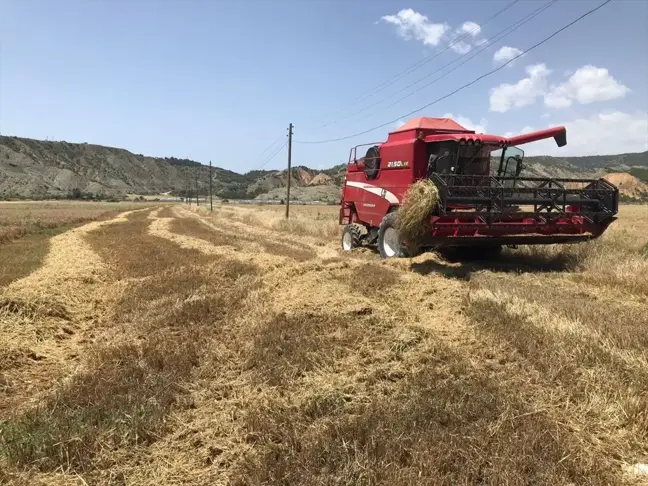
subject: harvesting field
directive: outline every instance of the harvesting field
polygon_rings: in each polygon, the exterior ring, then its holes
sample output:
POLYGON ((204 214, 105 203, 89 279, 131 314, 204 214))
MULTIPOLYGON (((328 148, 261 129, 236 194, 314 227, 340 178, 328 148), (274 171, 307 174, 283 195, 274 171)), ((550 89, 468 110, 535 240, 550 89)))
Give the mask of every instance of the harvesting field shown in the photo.
MULTIPOLYGON (((34 232, 0 245, 0 484, 287 484, 430 484, 648 484, 638 464, 648 463, 648 206, 622 206, 619 218, 599 241, 573 246, 550 246, 506 251, 494 261, 458 262, 430 253, 411 259, 382 260, 371 249, 340 250, 337 207, 293 206, 290 220, 283 219, 284 207, 220 205, 212 213, 183 205, 129 208, 100 205, 96 213, 74 212, 87 204, 70 205, 59 219, 68 231, 34 232), (5 250, 32 235, 43 239, 27 267, 20 252, 5 250)), ((31 221, 30 206, 16 206, 11 221, 31 221)))
POLYGON ((124 211, 143 207, 143 204, 125 203, 80 202, 62 201, 48 201, 46 202, 0 202, 0 270, 0 286, 27 275, 40 266, 48 252, 51 238, 81 224, 100 219, 109 219, 124 211))

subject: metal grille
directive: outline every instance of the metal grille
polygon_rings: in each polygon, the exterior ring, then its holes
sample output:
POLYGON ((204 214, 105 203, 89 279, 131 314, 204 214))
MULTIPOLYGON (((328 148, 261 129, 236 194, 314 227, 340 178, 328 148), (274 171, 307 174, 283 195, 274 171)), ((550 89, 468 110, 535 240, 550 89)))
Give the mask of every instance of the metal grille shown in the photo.
POLYGON ((502 222, 523 217, 533 217, 541 221, 552 222, 566 215, 581 216, 591 223, 600 223, 610 219, 618 212, 618 189, 603 179, 564 179, 521 177, 500 177, 433 173, 430 178, 438 187, 440 195, 438 210, 440 217, 463 207, 474 210, 474 216, 482 218, 487 223, 502 222))

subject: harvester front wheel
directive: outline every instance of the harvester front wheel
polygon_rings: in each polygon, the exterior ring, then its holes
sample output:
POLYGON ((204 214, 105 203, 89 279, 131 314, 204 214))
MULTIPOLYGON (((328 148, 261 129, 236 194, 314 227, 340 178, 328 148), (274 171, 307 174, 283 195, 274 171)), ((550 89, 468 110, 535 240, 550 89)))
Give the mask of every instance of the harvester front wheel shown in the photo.
POLYGON ((350 224, 345 226, 342 234, 341 243, 343 250, 349 251, 362 245, 362 241, 364 237, 361 226, 357 224, 350 224))
POLYGON ((398 217, 397 212, 393 212, 386 215, 383 219, 378 230, 378 237, 377 242, 378 250, 382 258, 399 258, 412 256, 412 252, 408 248, 401 240, 398 222, 398 217))

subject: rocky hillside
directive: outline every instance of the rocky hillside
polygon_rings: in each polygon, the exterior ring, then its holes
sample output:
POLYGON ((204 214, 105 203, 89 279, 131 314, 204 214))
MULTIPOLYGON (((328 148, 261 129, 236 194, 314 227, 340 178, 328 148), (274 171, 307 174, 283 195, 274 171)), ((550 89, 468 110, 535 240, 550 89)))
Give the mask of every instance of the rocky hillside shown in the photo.
MULTIPOLYGON (((200 194, 206 194, 209 186, 209 168, 197 162, 185 159, 149 157, 122 149, 88 144, 43 141, 15 137, 1 136, 0 141, 0 198, 29 198, 106 196, 119 197, 131 193, 145 195, 167 193, 182 195, 189 189, 193 192, 197 183, 200 194)), ((251 198, 286 184, 287 173, 274 171, 254 171, 244 174, 213 167, 213 189, 216 196, 224 198, 251 198)), ((293 169, 294 187, 335 184, 330 175, 301 167, 293 169)))
MULTIPOLYGON (((87 144, 42 141, 16 137, 0 136, 0 198, 33 198, 106 196, 119 198, 128 193, 146 195, 166 193, 184 196, 189 188, 193 192, 197 182, 200 194, 206 194, 209 186, 209 168, 193 160, 170 158, 150 157, 116 148, 87 144)), ((639 197, 644 194, 648 180, 648 151, 644 153, 581 157, 527 157, 525 161, 528 175, 562 177, 577 177, 608 176, 628 196, 639 197)), ((231 199, 282 199, 287 181, 287 171, 254 171, 244 174, 213 167, 213 187, 215 196, 231 199)), ((338 199, 344 175, 344 164, 318 172, 301 165, 292 169, 292 197, 304 200, 334 201, 338 199)))
POLYGON ((622 194, 636 198, 648 198, 648 184, 633 175, 626 172, 612 172, 603 175, 604 178, 619 188, 622 194))
MULTIPOLYGON (((208 168, 194 161, 172 158, 160 158, 137 155, 123 149, 86 144, 41 141, 29 139, 3 136, 0 140, 0 198, 28 198, 67 197, 72 194, 111 196, 121 196, 128 193, 145 194, 158 194, 167 192, 180 193, 186 190, 189 185, 193 187, 197 178, 199 187, 205 189, 208 185, 208 168)), ((244 196, 253 179, 232 171, 214 168, 214 186, 217 193, 227 197, 244 196)))
POLYGON ((605 156, 570 157, 562 158, 558 157, 538 156, 525 158, 525 174, 538 177, 591 178, 598 178, 603 177, 619 188, 623 201, 637 200, 648 201, 648 152, 640 153, 624 154, 605 156))

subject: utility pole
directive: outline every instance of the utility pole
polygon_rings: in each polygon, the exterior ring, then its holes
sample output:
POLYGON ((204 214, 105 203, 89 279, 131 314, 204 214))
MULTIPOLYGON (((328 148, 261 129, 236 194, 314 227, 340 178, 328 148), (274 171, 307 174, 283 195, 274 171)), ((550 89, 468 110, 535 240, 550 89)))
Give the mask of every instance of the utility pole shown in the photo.
POLYGON ((287 220, 289 217, 290 196, 291 176, 291 155, 292 143, 293 125, 294 124, 290 123, 288 129, 288 173, 287 190, 286 207, 286 211, 285 216, 287 220))
POLYGON ((199 198, 198 179, 198 174, 196 170, 195 177, 196 196, 196 202, 197 208, 199 205, 199 198))
POLYGON ((185 173, 185 179, 187 192, 186 201, 190 206, 191 204, 191 200, 192 196, 191 191, 191 178, 190 169, 188 166, 187 169, 185 173))
POLYGON ((213 212, 213 207, 212 188, 212 163, 210 159, 209 166, 209 185, 210 205, 210 212, 213 212))

